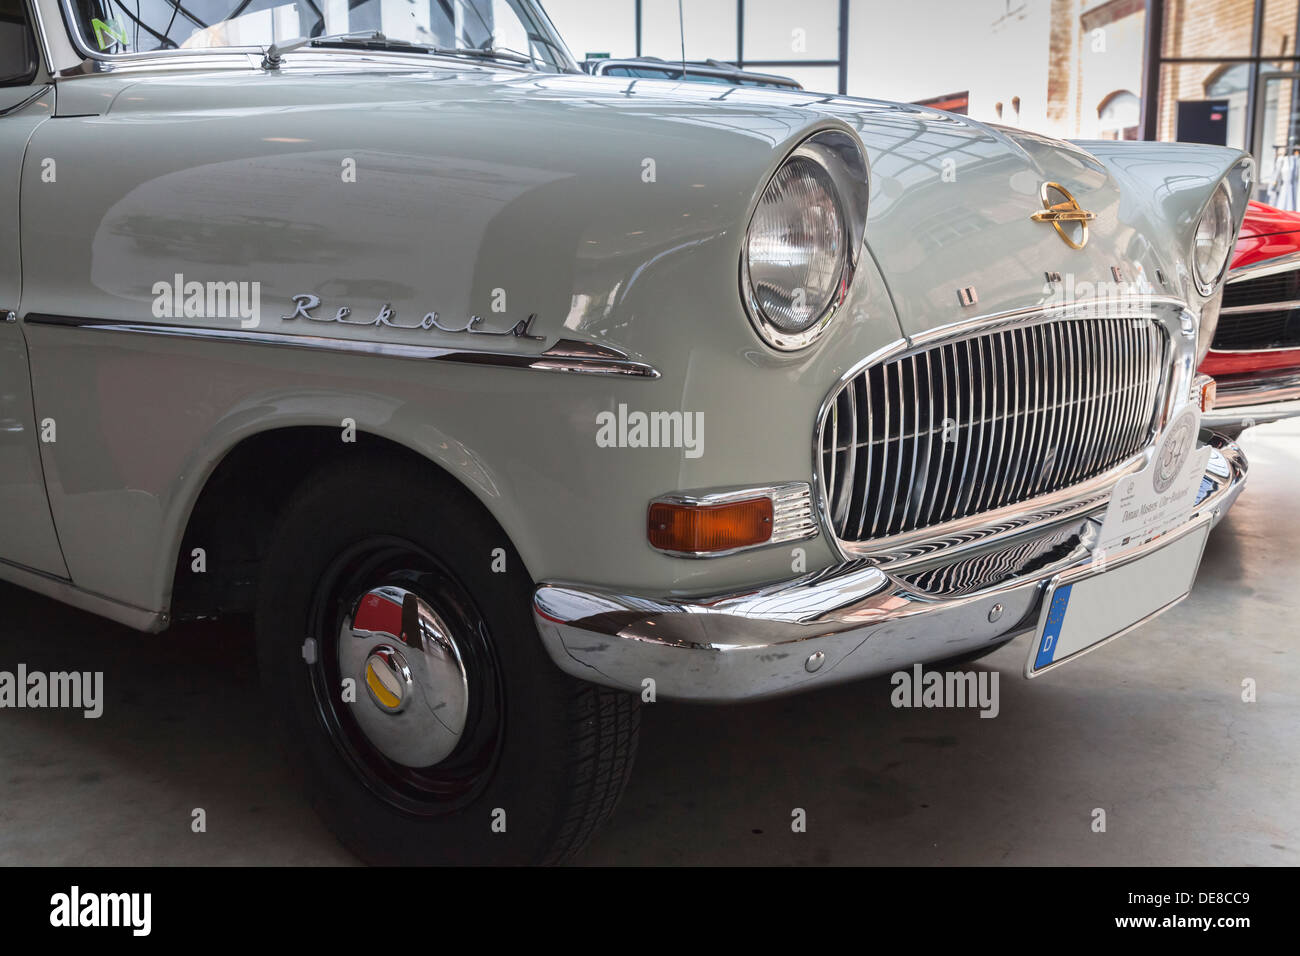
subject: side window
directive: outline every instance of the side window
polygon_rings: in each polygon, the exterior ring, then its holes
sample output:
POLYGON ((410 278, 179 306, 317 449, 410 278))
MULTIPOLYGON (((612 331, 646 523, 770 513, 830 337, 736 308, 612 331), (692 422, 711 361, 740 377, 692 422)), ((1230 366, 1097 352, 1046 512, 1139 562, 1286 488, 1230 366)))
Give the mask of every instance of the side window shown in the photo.
POLYGON ((630 75, 641 78, 656 79, 679 79, 681 75, 680 71, 673 71, 665 69, 660 69, 652 67, 645 67, 643 68, 633 68, 628 71, 630 75))
POLYGON ((23 85, 31 82, 35 76, 37 65, 37 52, 35 40, 29 20, 25 0, 0 0, 0 86, 23 85))

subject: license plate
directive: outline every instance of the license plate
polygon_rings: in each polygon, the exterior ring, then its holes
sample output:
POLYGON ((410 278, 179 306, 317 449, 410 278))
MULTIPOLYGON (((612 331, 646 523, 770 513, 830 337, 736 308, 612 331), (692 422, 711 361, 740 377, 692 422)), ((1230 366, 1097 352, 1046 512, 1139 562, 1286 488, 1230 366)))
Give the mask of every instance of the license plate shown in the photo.
POLYGON ((1188 595, 1194 582, 1210 528, 1211 515, 1207 514, 1181 532, 1162 548, 1125 561, 1121 555, 1103 570, 1091 565, 1061 573, 1051 581, 1046 592, 1036 634, 1026 662, 1025 676, 1032 678, 1076 658, 1129 631, 1176 604, 1188 595))

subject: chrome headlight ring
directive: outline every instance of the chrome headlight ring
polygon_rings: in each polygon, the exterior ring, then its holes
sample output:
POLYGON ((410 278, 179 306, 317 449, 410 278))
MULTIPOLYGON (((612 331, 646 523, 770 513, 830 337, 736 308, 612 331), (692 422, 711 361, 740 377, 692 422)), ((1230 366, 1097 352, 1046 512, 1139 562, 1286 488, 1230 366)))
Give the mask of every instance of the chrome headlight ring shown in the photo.
POLYGON ((777 351, 789 352, 809 347, 822 335, 847 297, 860 257, 864 239, 869 187, 867 162, 860 141, 847 131, 835 129, 812 134, 790 152, 764 187, 747 228, 740 261, 741 294, 751 323, 762 340, 777 351))
POLYGON ((1193 276, 1200 294, 1206 297, 1212 296, 1219 286, 1227 270, 1236 237, 1236 226, 1232 210, 1232 205, 1227 186, 1221 182, 1198 219, 1191 256, 1193 276))

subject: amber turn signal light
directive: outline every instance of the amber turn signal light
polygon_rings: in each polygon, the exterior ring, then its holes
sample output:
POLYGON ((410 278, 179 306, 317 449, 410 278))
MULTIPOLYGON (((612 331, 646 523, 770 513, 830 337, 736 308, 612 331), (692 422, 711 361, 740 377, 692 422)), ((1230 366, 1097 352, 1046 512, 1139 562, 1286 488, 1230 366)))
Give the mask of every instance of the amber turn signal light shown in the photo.
POLYGON ((764 496, 740 501, 709 505, 659 501, 650 504, 647 520, 647 533, 650 544, 658 550, 696 554, 718 553, 765 543, 771 539, 773 527, 773 503, 770 497, 764 496))
POLYGON ((1217 396, 1217 387, 1214 379, 1207 376, 1199 376, 1197 382, 1199 389, 1199 398, 1200 408, 1203 413, 1208 413, 1214 409, 1217 396))

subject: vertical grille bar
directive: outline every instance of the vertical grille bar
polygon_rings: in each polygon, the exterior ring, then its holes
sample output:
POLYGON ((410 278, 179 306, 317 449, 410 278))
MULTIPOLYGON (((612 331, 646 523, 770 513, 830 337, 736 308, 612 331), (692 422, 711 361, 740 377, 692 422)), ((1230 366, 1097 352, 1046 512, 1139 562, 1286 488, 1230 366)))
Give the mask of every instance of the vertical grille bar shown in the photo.
MULTIPOLYGON (((953 486, 952 482, 944 482, 944 465, 949 438, 949 390, 947 363, 948 346, 941 346, 938 351, 941 380, 942 417, 939 423, 939 447, 938 460, 933 464, 934 480, 930 484, 929 504, 925 516, 925 523, 930 524, 933 520, 935 507, 953 486)), ((953 436, 955 441, 958 433, 954 431, 953 436)), ((933 410, 933 399, 930 406, 933 410)), ((933 426, 931 436, 933 440, 933 426)))
POLYGON ((1056 478, 1057 483, 1066 484, 1073 473, 1079 452, 1078 437, 1082 415, 1080 400, 1082 392, 1082 380, 1076 323, 1065 323, 1061 329, 1067 352, 1064 379, 1069 388, 1068 406, 1069 426, 1066 435, 1065 445, 1066 451, 1056 478))
MULTIPOLYGON (((885 365, 880 376, 883 385, 882 394, 884 410, 884 420, 881 438, 881 475, 880 486, 884 486, 888 470, 890 450, 892 445, 890 430, 890 404, 888 394, 888 369, 893 366, 885 365)), ((870 535, 874 537, 879 533, 881 512, 885 498, 884 493, 876 493, 876 506, 870 535)))
MULTIPOLYGON (((841 472, 841 484, 837 486, 832 483, 840 503, 839 515, 832 514, 832 523, 838 526, 840 535, 846 534, 850 508, 854 492, 854 475, 856 468, 858 437, 857 433, 856 388, 850 387, 841 391, 841 397, 845 399, 845 410, 842 416, 843 424, 842 429, 837 429, 837 444, 842 440, 846 453, 846 459, 841 472), (842 431, 843 439, 839 438, 842 431)), ((837 401, 837 409, 841 402, 837 401)))
POLYGON ((1098 415, 1098 428, 1099 440, 1096 444, 1094 457, 1090 470, 1099 459, 1109 457, 1114 428, 1113 407, 1114 381, 1113 366, 1114 352, 1111 341, 1106 334, 1108 322, 1103 320, 1094 320, 1098 341, 1100 387, 1098 415))
POLYGON ((998 474, 998 487, 997 506, 1001 507, 1009 502, 1011 491, 1008 476, 1015 462, 1022 457, 1023 430, 1026 401, 1023 392, 1024 385, 1019 350, 1015 338, 1017 330, 1010 330, 1002 334, 1008 342, 1011 354, 1012 392, 1012 413, 1009 420, 1011 434, 1008 443, 1008 453, 998 474))
POLYGON ((1125 330, 1125 346, 1123 353, 1126 357, 1124 376, 1126 400, 1124 413, 1125 425, 1122 453, 1126 458, 1135 452, 1140 414, 1138 371, 1140 367, 1139 338, 1140 326, 1133 320, 1121 320, 1125 330))
POLYGON ((1084 343, 1084 364, 1081 371, 1086 377, 1085 417, 1080 435, 1081 454, 1071 481, 1076 481, 1089 472, 1091 466, 1096 446, 1094 442, 1088 441, 1089 436, 1095 435, 1098 422, 1098 393, 1101 382, 1098 369, 1097 340, 1092 320, 1080 320, 1081 339, 1084 343))
POLYGON ((1037 496, 1050 481, 1056 466, 1061 422, 1062 398, 1059 328, 1054 324, 1047 324, 1042 327, 1046 342, 1044 348, 1046 374, 1050 383, 1048 400, 1050 404, 1046 419, 1047 425, 1042 453, 1042 460, 1036 478, 1030 487, 1030 495, 1037 496))
POLYGON ((993 343, 986 338, 975 338, 975 345, 979 345, 980 373, 979 412, 980 416, 979 432, 980 450, 984 459, 984 470, 980 478, 978 486, 972 484, 966 499, 966 507, 962 510, 963 514, 971 514, 971 510, 980 511, 979 500, 984 497, 984 490, 988 485, 988 471, 993 461, 993 419, 997 418, 997 389, 993 387, 993 343), (980 491, 971 502, 971 494, 977 487, 980 491), (985 415, 984 402, 988 401, 988 411, 985 415))
MULTIPOLYGON (((954 372, 954 385, 956 436, 962 436, 962 400, 960 347, 964 344, 967 350, 966 373, 967 418, 960 480, 950 483, 950 493, 945 499, 939 515, 941 521, 954 515, 962 490, 969 482, 971 453, 974 446, 975 429, 974 408, 974 372, 970 359, 970 342, 952 344, 950 353, 954 372)), ((954 469, 958 451, 954 446, 954 469)))
POLYGON ((913 429, 911 441, 911 459, 906 486, 906 496, 901 514, 897 514, 898 530, 908 526, 910 506, 917 481, 917 459, 921 435, 921 404, 919 390, 919 373, 917 358, 914 354, 910 359, 912 378, 912 391, 913 429))
POLYGON ((898 419, 896 452, 894 456, 897 460, 895 474, 893 494, 890 499, 884 533, 889 534, 894 533, 893 527, 895 511, 901 479, 905 448, 904 440, 905 426, 905 414, 907 406, 903 392, 903 366, 901 361, 895 365, 898 390, 898 419))
POLYGON ((873 474, 874 452, 875 445, 874 420, 869 379, 865 376, 858 376, 852 387, 861 387, 863 391, 863 403, 866 410, 866 437, 867 459, 863 477, 863 494, 857 522, 857 537, 861 539, 868 510, 868 496, 875 485, 873 474))
POLYGON ((1041 340, 1038 328, 1032 326, 1024 330, 1028 378, 1031 393, 1028 397, 1026 438, 1021 459, 1016 469, 1014 489, 1012 493, 1012 500, 1021 500, 1025 498, 1029 480, 1034 471, 1040 464, 1043 396, 1045 391, 1045 384, 1042 379, 1043 369, 1041 340))
POLYGON ((1005 339, 1001 332, 990 338, 997 338, 999 361, 993 363, 995 368, 1000 370, 1001 388, 993 393, 995 400, 1001 397, 1002 415, 993 419, 998 425, 998 445, 992 477, 987 486, 977 509, 981 511, 995 506, 998 498, 996 488, 1005 458, 1007 433, 1009 429, 1010 411, 1014 402, 1014 397, 1010 387, 1011 380, 1007 358, 1005 339))

